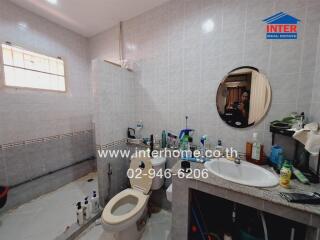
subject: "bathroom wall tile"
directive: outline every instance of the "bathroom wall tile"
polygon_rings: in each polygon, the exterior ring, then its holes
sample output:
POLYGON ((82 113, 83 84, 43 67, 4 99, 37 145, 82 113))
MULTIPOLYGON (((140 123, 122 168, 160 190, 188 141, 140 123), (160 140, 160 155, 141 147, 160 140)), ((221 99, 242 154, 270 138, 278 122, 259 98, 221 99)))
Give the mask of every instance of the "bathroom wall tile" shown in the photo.
POLYGON ((43 153, 45 149, 44 144, 31 144, 26 146, 26 152, 24 158, 26 162, 27 165, 28 163, 30 170, 30 177, 33 178, 40 176, 46 173, 45 158, 43 158, 43 153))
POLYGON ((236 0, 238 1, 226 0, 228 1, 223 1, 223 25, 226 26, 230 26, 239 24, 239 25, 245 21, 245 16, 246 12, 247 2, 246 0, 236 0))
POLYGON ((249 0, 247 4, 247 14, 246 19, 247 17, 247 23, 249 23, 262 22, 262 20, 274 14, 274 1, 272 0, 249 0))
POLYGON ((298 95, 299 97, 297 103, 298 101, 298 106, 309 105, 309 107, 304 108, 303 111, 308 112, 308 115, 306 116, 309 116, 312 98, 309 97, 312 96, 313 83, 314 77, 314 72, 304 72, 300 74, 299 89, 298 95))
POLYGON ((282 75, 278 74, 270 76, 270 83, 272 90, 272 92, 273 102, 278 104, 283 103, 293 103, 298 101, 297 97, 298 95, 299 81, 299 77, 300 77, 299 73, 295 73, 293 74, 288 74, 282 75))
POLYGON ((311 120, 314 121, 319 121, 320 117, 320 110, 319 112, 320 107, 320 103, 312 103, 311 108, 311 120))
POLYGON ((99 201, 101 206, 104 206, 106 202, 108 194, 108 180, 106 172, 107 172, 107 163, 105 159, 104 158, 100 158, 97 153, 97 160, 98 178, 98 185, 99 197, 99 201))
POLYGON ((4 151, 4 158, 6 165, 8 181, 8 183, 10 186, 18 184, 28 180, 31 178, 31 170, 27 159, 26 156, 27 151, 25 146, 21 146, 13 149, 8 149, 4 151))
POLYGON ((295 73, 299 72, 300 61, 301 51, 301 42, 299 41, 281 42, 276 41, 278 42, 273 42, 272 46, 271 59, 270 73, 274 74, 289 73, 295 73))
POLYGON ((6 168, 6 164, 4 160, 4 153, 1 149, 0 152, 0 185, 3 186, 7 186, 8 184, 7 173, 6 168))
POLYGON ((46 160, 45 163, 46 170, 50 172, 53 171, 54 171, 60 168, 65 165, 63 161, 64 161, 61 155, 59 150, 60 146, 59 141, 53 141, 49 143, 49 142, 44 143, 44 147, 43 158, 46 160))
POLYGON ((307 5, 307 1, 301 0, 275 0, 275 7, 276 11, 280 11, 284 9, 288 10, 286 11, 291 11, 296 9, 305 7, 307 5))
POLYGON ((320 101, 320 90, 319 92, 320 86, 320 71, 319 71, 315 73, 314 80, 313 91, 312 98, 312 102, 316 102, 319 103, 320 101))
POLYGON ((202 0, 202 3, 203 9, 209 8, 222 9, 223 4, 223 0, 202 0))
POLYGON ((219 53, 223 56, 234 54, 243 53, 244 41, 244 33, 245 25, 242 24, 237 26, 232 25, 228 25, 223 27, 222 38, 223 46, 222 44, 221 53, 219 53))
POLYGON ((252 22, 248 20, 246 28, 245 41, 244 48, 244 65, 248 65, 256 67, 263 72, 267 72, 269 68, 269 61, 271 46, 271 42, 265 39, 265 27, 263 22, 252 22))

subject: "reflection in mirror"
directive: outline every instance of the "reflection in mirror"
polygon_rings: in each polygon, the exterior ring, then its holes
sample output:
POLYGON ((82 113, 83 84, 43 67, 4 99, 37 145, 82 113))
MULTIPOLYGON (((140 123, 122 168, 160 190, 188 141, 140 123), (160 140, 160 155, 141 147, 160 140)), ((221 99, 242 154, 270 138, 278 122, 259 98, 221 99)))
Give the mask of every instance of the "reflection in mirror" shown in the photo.
POLYGON ((251 67, 241 67, 231 71, 220 84, 217 92, 216 99, 217 109, 220 116, 228 125, 239 128, 244 128, 255 125, 257 123, 264 117, 268 110, 271 100, 271 89, 268 80, 264 74, 260 73, 258 69, 251 67))

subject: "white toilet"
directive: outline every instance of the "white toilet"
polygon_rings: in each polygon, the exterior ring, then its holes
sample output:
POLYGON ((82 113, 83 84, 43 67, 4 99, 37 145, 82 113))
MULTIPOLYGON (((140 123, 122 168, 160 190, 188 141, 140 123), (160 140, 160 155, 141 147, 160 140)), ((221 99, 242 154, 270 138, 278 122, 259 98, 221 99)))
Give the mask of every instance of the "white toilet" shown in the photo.
MULTIPOLYGON (((151 159, 149 158, 132 158, 130 166, 131 169, 141 169, 141 173, 138 178, 137 176, 130 179, 131 188, 126 189, 121 192, 112 198, 104 208, 101 218, 102 225, 105 231, 113 233, 116 240, 139 240, 144 230, 147 218, 147 205, 151 191, 149 190, 156 190, 162 187, 165 178, 156 177, 152 179, 148 175, 149 169, 154 168, 156 172, 160 169, 164 171, 166 159, 162 158, 151 159)), ((135 170, 135 174, 139 173, 135 170)))

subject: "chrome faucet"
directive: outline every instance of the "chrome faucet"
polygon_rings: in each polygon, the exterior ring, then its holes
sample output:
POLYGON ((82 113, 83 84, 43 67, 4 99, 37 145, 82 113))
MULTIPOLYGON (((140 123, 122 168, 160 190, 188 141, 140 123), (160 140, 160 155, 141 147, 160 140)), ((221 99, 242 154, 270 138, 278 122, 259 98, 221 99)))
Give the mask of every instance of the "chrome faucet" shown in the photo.
POLYGON ((237 157, 236 157, 234 161, 236 165, 237 164, 241 164, 241 160, 239 156, 237 157))

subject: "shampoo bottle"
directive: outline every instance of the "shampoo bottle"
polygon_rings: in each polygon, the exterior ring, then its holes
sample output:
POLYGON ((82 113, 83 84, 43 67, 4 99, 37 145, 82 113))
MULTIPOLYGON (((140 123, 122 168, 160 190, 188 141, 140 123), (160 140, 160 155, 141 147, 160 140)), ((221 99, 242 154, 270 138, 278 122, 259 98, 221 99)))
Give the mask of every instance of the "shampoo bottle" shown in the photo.
POLYGON ((83 211, 84 217, 85 220, 89 220, 91 216, 91 211, 90 206, 88 201, 88 197, 86 197, 84 203, 83 211))
POLYGON ((93 195, 91 199, 91 201, 92 213, 95 214, 99 211, 99 205, 97 196, 96 191, 93 191, 93 195))
POLYGON ((83 210, 81 206, 81 202, 79 202, 75 205, 77 206, 76 215, 77 219, 77 223, 80 225, 82 225, 84 221, 84 217, 83 210))

